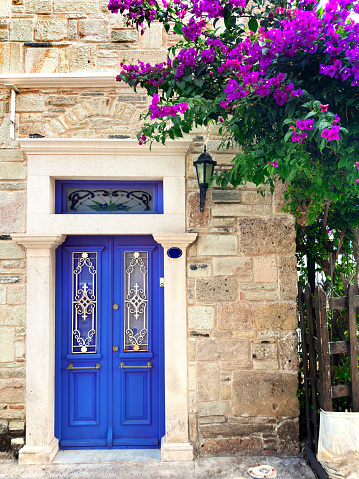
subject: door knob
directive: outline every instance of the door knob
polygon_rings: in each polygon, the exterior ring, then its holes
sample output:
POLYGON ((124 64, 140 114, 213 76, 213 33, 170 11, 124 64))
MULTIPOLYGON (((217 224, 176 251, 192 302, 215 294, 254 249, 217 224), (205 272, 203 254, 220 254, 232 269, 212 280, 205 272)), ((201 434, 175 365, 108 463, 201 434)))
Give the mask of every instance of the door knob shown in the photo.
POLYGON ((114 310, 118 310, 119 309, 119 305, 117 304, 113 304, 113 308, 114 310))
POLYGON ((114 352, 117 352, 119 348, 117 345, 114 345, 112 349, 113 349, 114 352))

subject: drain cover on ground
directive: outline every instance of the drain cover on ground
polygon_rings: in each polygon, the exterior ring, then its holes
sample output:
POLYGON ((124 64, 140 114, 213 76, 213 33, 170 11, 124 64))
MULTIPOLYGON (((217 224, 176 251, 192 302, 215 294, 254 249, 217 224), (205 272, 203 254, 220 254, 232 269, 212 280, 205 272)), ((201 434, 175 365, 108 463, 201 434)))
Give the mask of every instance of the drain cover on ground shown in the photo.
POLYGON ((271 479, 276 477, 276 470, 272 467, 268 465, 258 465, 254 466, 251 466, 247 471, 248 475, 256 479, 271 479))

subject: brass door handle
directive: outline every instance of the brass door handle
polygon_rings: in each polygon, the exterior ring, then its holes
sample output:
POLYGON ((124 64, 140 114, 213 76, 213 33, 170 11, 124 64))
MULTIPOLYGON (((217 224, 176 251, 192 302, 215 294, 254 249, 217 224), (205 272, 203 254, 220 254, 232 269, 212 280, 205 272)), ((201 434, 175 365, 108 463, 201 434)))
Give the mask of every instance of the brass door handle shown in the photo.
POLYGON ((72 363, 68 364, 68 365, 66 369, 71 370, 75 370, 92 369, 100 369, 102 364, 98 363, 93 367, 74 367, 74 365, 72 363))
POLYGON ((149 369, 153 367, 153 366, 152 362, 148 362, 146 366, 125 366, 127 365, 123 362, 121 362, 119 367, 122 369, 127 368, 131 369, 135 369, 139 368, 144 369, 142 368, 149 369))

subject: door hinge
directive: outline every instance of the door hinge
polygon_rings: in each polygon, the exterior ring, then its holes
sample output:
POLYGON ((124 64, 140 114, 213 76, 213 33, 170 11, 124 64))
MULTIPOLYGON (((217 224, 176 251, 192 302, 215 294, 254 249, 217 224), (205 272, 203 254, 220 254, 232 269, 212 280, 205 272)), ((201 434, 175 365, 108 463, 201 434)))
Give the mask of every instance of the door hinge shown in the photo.
POLYGON ((160 279, 160 287, 164 287, 165 283, 164 279, 162 276, 160 279))

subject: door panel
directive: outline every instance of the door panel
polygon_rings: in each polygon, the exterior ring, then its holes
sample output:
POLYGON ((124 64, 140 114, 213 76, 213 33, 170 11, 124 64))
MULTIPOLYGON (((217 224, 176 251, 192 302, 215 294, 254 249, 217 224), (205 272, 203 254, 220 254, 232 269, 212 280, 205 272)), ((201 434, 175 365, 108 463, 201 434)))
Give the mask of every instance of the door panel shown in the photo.
POLYGON ((163 303, 163 291, 159 286, 159 279, 163 274, 163 250, 151 237, 112 237, 100 236, 86 237, 74 236, 68 237, 57 253, 57 269, 56 368, 56 436, 60 438, 60 448, 93 447, 158 447, 164 430, 163 303))

